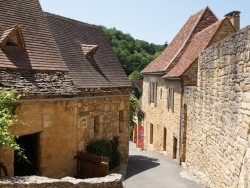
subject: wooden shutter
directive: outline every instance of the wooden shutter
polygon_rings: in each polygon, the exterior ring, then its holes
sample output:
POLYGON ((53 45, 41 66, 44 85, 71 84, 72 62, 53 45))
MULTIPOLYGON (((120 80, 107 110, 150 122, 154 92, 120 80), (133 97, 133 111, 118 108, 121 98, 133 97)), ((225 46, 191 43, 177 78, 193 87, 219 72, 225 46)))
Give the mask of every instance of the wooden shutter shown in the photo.
POLYGON ((153 83, 154 85, 154 106, 157 106, 157 82, 153 83))
POLYGON ((148 88, 148 101, 149 105, 151 101, 150 96, 151 98, 151 83, 149 83, 148 88))

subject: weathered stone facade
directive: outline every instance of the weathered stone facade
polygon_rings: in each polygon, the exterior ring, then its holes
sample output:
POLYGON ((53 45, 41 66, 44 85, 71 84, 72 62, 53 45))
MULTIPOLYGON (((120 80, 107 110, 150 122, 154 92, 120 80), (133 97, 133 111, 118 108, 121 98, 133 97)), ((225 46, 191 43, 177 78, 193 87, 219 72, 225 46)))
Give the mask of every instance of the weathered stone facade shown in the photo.
POLYGON ((145 113, 146 113, 146 117, 143 123, 145 128, 145 135, 144 139, 145 148, 149 150, 161 152, 171 157, 179 159, 179 122, 181 95, 181 85, 180 81, 167 81, 163 79, 159 76, 151 76, 145 75, 144 78, 143 85, 142 108, 145 113), (157 83, 156 103, 149 103, 149 97, 148 93, 150 93, 149 89, 149 85, 152 81, 152 83, 157 83), (168 97, 169 87, 174 89, 173 103, 174 107, 173 111, 170 109, 168 109, 168 97), (176 148, 175 155, 173 151, 174 145, 173 141, 174 137, 177 138, 176 148), (153 142, 149 142, 152 136, 153 142), (151 135, 150 131, 153 131, 153 135, 151 135), (165 136, 164 133, 164 127, 165 129, 165 136), (152 125, 152 127, 149 126, 152 125))
POLYGON ((210 182, 210 187, 236 187, 243 188, 250 187, 250 130, 250 50, 250 25, 237 33, 220 42, 215 44, 208 48, 201 54, 198 64, 198 87, 185 87, 184 103, 187 108, 187 146, 186 167, 199 177, 199 170, 203 174, 207 176, 210 182))
MULTIPOLYGON (((127 91, 120 95, 100 96, 72 98, 48 99, 31 99, 21 100, 17 110, 18 118, 22 123, 13 126, 11 130, 15 135, 23 136, 38 133, 38 146, 37 150, 38 154, 38 168, 37 175, 39 175, 56 178, 61 178, 67 176, 72 176, 76 175, 76 162, 74 158, 77 152, 85 149, 86 144, 93 140, 105 138, 110 139, 115 136, 120 136, 120 151, 124 162, 127 162, 128 158, 128 126, 129 104, 129 92, 127 91), (94 121, 94 117, 98 117, 98 131, 94 131, 97 129, 94 121), (123 115, 123 119, 119 121, 119 111, 122 111, 123 115)), ((14 175, 14 158, 13 151, 9 150, 1 150, 1 161, 6 165, 10 175, 14 175)))

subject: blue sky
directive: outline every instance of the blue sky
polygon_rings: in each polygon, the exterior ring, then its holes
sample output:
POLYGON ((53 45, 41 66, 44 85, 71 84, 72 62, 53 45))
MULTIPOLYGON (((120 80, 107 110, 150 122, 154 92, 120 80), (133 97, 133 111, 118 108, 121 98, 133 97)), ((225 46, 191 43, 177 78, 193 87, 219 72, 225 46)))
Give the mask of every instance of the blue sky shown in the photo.
POLYGON ((40 0, 40 2, 44 11, 67 17, 91 24, 102 25, 110 28, 114 27, 122 32, 131 34, 134 38, 147 41, 147 42, 159 44, 163 44, 167 41, 169 43, 189 17, 207 6, 209 6, 216 16, 220 19, 227 13, 234 10, 237 10, 241 12, 241 28, 250 25, 250 0, 171 0, 96 0, 92 1, 88 0, 40 0))

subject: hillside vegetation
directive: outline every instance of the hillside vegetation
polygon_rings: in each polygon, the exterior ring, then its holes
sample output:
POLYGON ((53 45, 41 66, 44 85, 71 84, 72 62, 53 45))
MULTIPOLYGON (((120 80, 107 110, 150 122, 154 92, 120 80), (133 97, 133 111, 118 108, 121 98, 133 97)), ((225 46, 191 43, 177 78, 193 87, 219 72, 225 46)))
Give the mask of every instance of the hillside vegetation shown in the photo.
POLYGON ((129 76, 132 72, 137 71, 139 72, 144 68, 160 54, 165 48, 167 44, 167 43, 163 45, 158 45, 141 40, 134 39, 130 34, 125 34, 121 31, 114 29, 116 28, 111 28, 109 29, 103 26, 101 26, 103 30, 108 38, 123 67, 127 75, 129 76))

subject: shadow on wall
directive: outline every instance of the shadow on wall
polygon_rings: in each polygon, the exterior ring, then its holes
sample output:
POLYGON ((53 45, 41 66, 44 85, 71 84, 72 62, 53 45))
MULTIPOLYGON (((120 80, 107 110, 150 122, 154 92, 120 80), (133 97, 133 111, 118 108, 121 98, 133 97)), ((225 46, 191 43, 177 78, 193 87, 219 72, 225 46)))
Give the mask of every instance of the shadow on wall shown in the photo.
POLYGON ((131 155, 129 156, 127 172, 125 178, 125 179, 129 179, 131 177, 144 171, 148 170, 152 168, 154 168, 160 165, 161 164, 157 163, 158 159, 152 158, 147 157, 139 155, 131 155))

